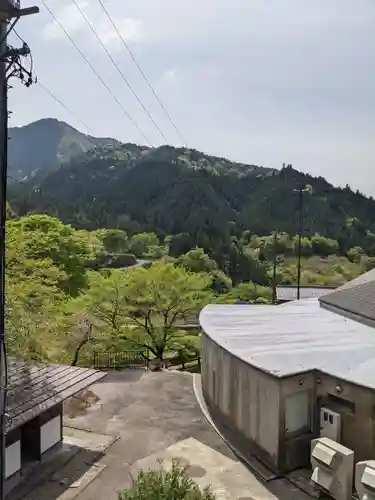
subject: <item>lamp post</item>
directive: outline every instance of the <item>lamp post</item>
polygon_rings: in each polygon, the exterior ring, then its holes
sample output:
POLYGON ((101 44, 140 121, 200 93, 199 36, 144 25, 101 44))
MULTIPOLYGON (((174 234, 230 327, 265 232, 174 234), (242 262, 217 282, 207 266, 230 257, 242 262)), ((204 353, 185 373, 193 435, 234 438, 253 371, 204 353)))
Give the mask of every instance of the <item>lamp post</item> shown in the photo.
POLYGON ((309 184, 303 188, 293 190, 298 193, 299 198, 298 209, 299 216, 298 233, 298 252, 297 257, 298 261, 297 266, 297 300, 300 300, 300 292, 301 270, 301 243, 303 228, 303 195, 305 192, 312 193, 312 188, 309 184))

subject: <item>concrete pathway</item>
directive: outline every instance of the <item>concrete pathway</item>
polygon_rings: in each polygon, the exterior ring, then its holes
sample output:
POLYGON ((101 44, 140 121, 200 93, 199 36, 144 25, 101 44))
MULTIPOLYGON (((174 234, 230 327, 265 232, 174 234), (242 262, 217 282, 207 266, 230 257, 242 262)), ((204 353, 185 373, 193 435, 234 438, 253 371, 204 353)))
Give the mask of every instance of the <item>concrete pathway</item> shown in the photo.
POLYGON ((211 426, 201 410, 194 393, 192 375, 187 373, 125 371, 112 373, 90 388, 99 399, 94 405, 78 415, 65 419, 65 425, 71 428, 77 428, 82 431, 66 430, 67 442, 81 451, 39 486, 20 499, 29 500, 118 500, 118 491, 130 485, 136 469, 140 467, 141 460, 151 456, 150 460, 162 456, 166 458, 176 455, 185 458, 193 468, 196 481, 212 483, 220 498, 262 500, 312 500, 307 495, 284 479, 279 479, 262 484, 254 474, 244 467, 211 426), (114 443, 107 449, 108 443, 117 437, 114 443), (192 458, 194 454, 200 457, 198 461, 192 458))
POLYGON ((223 455, 193 438, 188 438, 169 447, 163 452, 156 453, 135 463, 131 468, 130 473, 135 479, 141 470, 150 470, 162 467, 166 470, 170 470, 173 462, 179 463, 181 467, 186 467, 189 474, 192 478, 201 488, 210 487, 212 492, 216 495, 217 500, 278 500, 275 496, 241 463, 223 455))

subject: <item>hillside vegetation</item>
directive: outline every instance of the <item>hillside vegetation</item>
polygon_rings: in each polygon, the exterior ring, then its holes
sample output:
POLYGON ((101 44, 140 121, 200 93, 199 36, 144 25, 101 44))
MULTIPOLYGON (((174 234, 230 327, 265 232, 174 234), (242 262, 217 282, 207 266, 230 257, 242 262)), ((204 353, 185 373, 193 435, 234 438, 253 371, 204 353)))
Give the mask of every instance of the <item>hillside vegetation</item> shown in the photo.
POLYGON ((78 131, 66 123, 53 119, 49 118, 47 119, 42 119, 22 127, 14 127, 9 129, 9 174, 11 179, 16 180, 33 177, 42 170, 52 170, 69 161, 75 156, 88 151, 96 146, 115 145, 119 142, 113 139, 91 137, 78 131))
POLYGON ((375 201, 347 188, 336 188, 320 177, 316 178, 295 170, 289 165, 279 171, 235 163, 209 156, 193 150, 169 147, 152 149, 127 144, 114 146, 98 147, 74 157, 70 163, 54 171, 44 171, 43 176, 11 185, 9 192, 11 205, 20 214, 35 212, 47 212, 76 227, 94 229, 99 227, 120 228, 126 231, 154 231, 159 236, 187 234, 189 248, 196 245, 208 251, 227 255, 231 236, 239 237, 245 229, 264 236, 277 229, 294 235, 298 226, 298 195, 295 190, 311 184, 313 194, 304 194, 304 231, 306 235, 317 234, 337 240, 343 256, 351 247, 358 246, 371 256, 375 253, 375 201))
POLYGON ((60 122, 44 120, 20 129, 13 137, 13 149, 20 143, 18 175, 27 179, 9 183, 7 235, 7 341, 10 354, 26 358, 87 365, 92 363, 94 351, 140 350, 145 358, 160 366, 169 355, 196 356, 199 351, 199 336, 194 324, 202 307, 209 302, 229 303, 242 302, 261 304, 273 301, 276 284, 295 284, 297 279, 298 228, 298 194, 294 191, 309 185, 309 192, 304 193, 303 232, 301 243, 302 284, 337 286, 375 266, 375 201, 349 189, 336 188, 326 181, 294 170, 291 165, 284 166, 280 171, 232 162, 190 149, 169 147, 150 148, 103 139, 93 139, 60 122), (136 266, 137 260, 150 261, 147 267, 136 266))
MULTIPOLYGON (((232 303, 238 301, 252 303, 271 303, 272 287, 277 283, 296 283, 295 239, 283 233, 275 240, 273 236, 261 237, 244 233, 236 243, 236 251, 223 267, 201 248, 195 247, 180 253, 172 237, 161 240, 153 233, 138 233, 130 235, 118 229, 104 229, 92 231, 75 229, 48 215, 40 214, 10 219, 7 224, 7 254, 6 335, 9 354, 28 359, 92 365, 94 351, 107 352, 131 349, 141 350, 149 361, 163 363, 168 353, 178 353, 179 359, 184 356, 196 356, 199 351, 198 331, 183 326, 187 323, 195 322, 202 307, 209 302, 232 303), (126 265, 141 257, 154 261, 150 268, 135 267, 127 269, 126 265), (107 268, 108 256, 117 256, 118 264, 107 268), (271 277, 275 257, 278 261, 276 280, 271 277)), ((302 282, 306 284, 321 284, 338 285, 359 274, 373 265, 373 259, 354 248, 347 258, 336 255, 338 245, 332 240, 314 237, 304 240, 304 250, 302 282)))

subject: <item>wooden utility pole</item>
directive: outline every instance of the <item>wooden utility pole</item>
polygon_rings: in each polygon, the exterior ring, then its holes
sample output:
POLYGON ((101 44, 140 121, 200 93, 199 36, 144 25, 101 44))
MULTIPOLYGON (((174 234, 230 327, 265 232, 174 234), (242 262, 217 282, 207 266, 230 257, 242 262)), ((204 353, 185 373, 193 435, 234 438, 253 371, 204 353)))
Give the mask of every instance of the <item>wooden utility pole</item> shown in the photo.
POLYGON ((20 51, 16 49, 10 50, 7 44, 7 36, 21 17, 39 12, 38 7, 32 7, 21 9, 20 0, 0 0, 0 500, 4 500, 5 496, 6 462, 6 414, 7 392, 7 362, 5 340, 5 238, 6 212, 8 139, 8 115, 7 100, 8 80, 7 71, 10 70, 9 76, 13 76, 12 65, 15 57, 25 54, 29 50, 25 43, 20 51))

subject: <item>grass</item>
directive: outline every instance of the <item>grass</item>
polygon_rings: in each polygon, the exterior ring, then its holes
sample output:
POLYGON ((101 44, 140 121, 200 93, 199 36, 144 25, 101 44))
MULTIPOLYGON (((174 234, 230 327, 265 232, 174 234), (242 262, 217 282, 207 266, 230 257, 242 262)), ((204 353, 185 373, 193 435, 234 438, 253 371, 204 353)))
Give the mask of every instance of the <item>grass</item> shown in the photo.
POLYGON ((202 491, 195 482, 190 477, 188 473, 188 468, 179 468, 177 463, 173 462, 171 471, 167 471, 162 468, 160 470, 142 471, 129 489, 119 493, 118 499, 121 500, 215 500, 215 496, 208 487, 202 491))
MULTIPOLYGON (((365 270, 363 264, 350 262, 347 258, 333 255, 326 258, 315 256, 301 259, 301 285, 316 285, 339 286, 363 273, 365 270)), ((279 265, 278 269, 282 276, 283 280, 283 284, 292 284, 296 283, 297 277, 297 261, 295 257, 287 257, 282 264, 279 265)))

